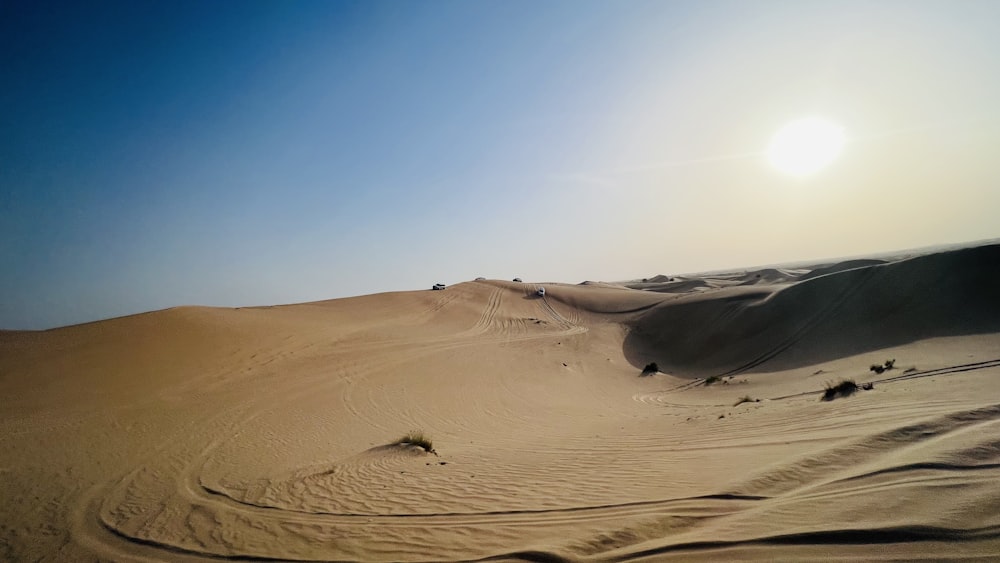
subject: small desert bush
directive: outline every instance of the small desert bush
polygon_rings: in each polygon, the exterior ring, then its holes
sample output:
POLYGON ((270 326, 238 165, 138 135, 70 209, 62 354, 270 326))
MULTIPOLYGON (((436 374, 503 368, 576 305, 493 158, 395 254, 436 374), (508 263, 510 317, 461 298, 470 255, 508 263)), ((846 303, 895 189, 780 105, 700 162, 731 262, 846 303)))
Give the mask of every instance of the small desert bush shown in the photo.
POLYGON ((642 375, 651 375, 659 372, 659 368, 656 362, 651 362, 645 366, 642 372, 642 375))
POLYGON ((894 369, 895 359, 890 359, 881 364, 874 364, 870 366, 870 371, 880 374, 886 371, 894 369))
POLYGON ((420 431, 411 431, 393 443, 399 445, 411 445, 420 447, 426 451, 432 453, 434 452, 432 441, 420 431))
POLYGON ((826 384, 822 400, 829 401, 839 397, 846 397, 852 394, 858 390, 858 385, 852 380, 841 380, 838 384, 834 385, 830 383, 826 384))
POLYGON ((704 384, 705 386, 709 386, 720 381, 720 377, 718 376, 710 376, 705 380, 704 384))

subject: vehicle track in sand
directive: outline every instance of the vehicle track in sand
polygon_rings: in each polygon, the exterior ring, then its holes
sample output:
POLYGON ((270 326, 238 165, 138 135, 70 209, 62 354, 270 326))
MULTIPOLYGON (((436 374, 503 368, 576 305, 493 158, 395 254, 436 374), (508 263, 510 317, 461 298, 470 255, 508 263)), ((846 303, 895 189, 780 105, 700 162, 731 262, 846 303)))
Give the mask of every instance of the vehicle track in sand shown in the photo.
MULTIPOLYGON (((435 553, 433 546, 419 546, 419 538, 432 528, 436 537, 499 529, 497 544, 486 546, 485 553, 492 553, 532 530, 558 535, 560 529, 592 525, 606 529, 610 522, 645 522, 669 518, 677 539, 661 546, 602 554, 600 560, 618 560, 729 547, 799 541, 810 544, 853 537, 856 531, 841 529, 750 537, 716 542, 685 541, 685 534, 761 511, 778 510, 862 495, 884 495, 915 488, 934 489, 949 485, 955 472, 973 472, 978 476, 959 480, 963 485, 989 489, 1000 475, 1000 462, 988 460, 978 463, 933 462, 894 463, 895 453, 954 440, 955 435, 966 436, 959 453, 991 448, 1000 455, 1000 445, 971 438, 995 434, 984 429, 1000 422, 1000 404, 955 411, 921 422, 903 425, 813 454, 796 463, 788 463, 718 493, 693 497, 541 508, 408 512, 400 513, 395 500, 360 511, 332 512, 321 508, 327 500, 314 495, 360 495, 395 475, 400 467, 411 469, 413 458, 411 451, 394 449, 289 476, 260 481, 261 490, 277 486, 275 494, 258 496, 256 500, 241 498, 204 480, 207 465, 212 465, 215 449, 236 436, 255 414, 229 412, 231 436, 220 434, 197 455, 184 462, 180 456, 172 456, 174 469, 141 467, 100 495, 82 512, 100 515, 96 524, 114 539, 94 537, 94 525, 80 524, 89 530, 90 545, 126 543, 129 551, 139 546, 154 558, 156 551, 215 559, 268 559, 304 561, 369 559, 375 555, 352 545, 333 542, 322 555, 312 555, 307 544, 293 539, 378 534, 390 548, 418 557, 419 553, 435 553), (207 518, 223 532, 194 540, 163 527, 185 513, 187 518, 207 518), (287 504, 296 495, 313 496, 313 503, 295 507, 287 504), (140 506, 144 497, 152 511, 138 512, 126 506, 140 506), (324 484, 321 473, 337 477, 324 484), (878 481, 887 476, 895 477, 889 484, 878 481), (307 480, 318 476, 320 480, 310 485, 307 480), (126 502, 123 512, 117 503, 126 502)), ((918 542, 940 537, 959 542, 994 538, 990 525, 979 530, 959 527, 898 528, 889 526, 856 533, 856 537, 877 543, 918 542)), ((426 503, 426 495, 445 497, 470 492, 447 480, 436 483, 424 482, 420 507, 426 503)), ((705 437, 704 448, 734 439, 730 433, 705 437)), ((579 456, 577 447, 570 443, 557 456, 567 460, 579 456)), ((574 558, 571 551, 548 554, 552 558, 574 558)), ((771 432, 766 428, 756 428, 758 439, 771 432)), ((312 391, 307 387, 298 391, 303 396, 312 391)), ((661 536, 650 531, 649 541, 661 536)), ((297 396, 285 397, 294 404, 297 396)))
MULTIPOLYGON (((602 555, 600 560, 619 560, 693 550, 710 550, 741 545, 800 542, 807 544, 837 543, 850 536, 868 543, 918 542, 944 538, 958 542, 995 538, 996 525, 976 528, 917 526, 874 528, 861 531, 841 529, 763 536, 714 542, 685 542, 684 533, 751 512, 789 505, 822 502, 838 497, 892 492, 894 488, 922 486, 947 478, 937 475, 917 481, 894 482, 891 487, 864 482, 888 473, 974 471, 983 473, 982 477, 966 484, 989 488, 1000 473, 998 463, 969 466, 950 464, 924 464, 896 465, 821 483, 830 477, 858 464, 857 454, 890 458, 894 452, 942 436, 1000 420, 1000 404, 955 413, 919 424, 905 426, 828 451, 825 458, 809 458, 805 465, 785 467, 778 476, 764 475, 747 482, 751 489, 781 484, 780 490, 768 490, 770 496, 733 493, 604 505, 584 505, 571 508, 414 514, 331 513, 300 511, 240 501, 200 483, 197 469, 187 472, 174 493, 177 505, 162 507, 161 512, 186 510, 228 525, 229 541, 222 536, 191 542, 189 538, 156 537, 155 526, 141 526, 131 533, 109 518, 107 506, 102 509, 100 525, 115 538, 149 548, 217 559, 266 559, 308 561, 353 559, 332 553, 318 557, 298 556, 292 551, 233 551, 243 543, 237 526, 245 526, 247 530, 310 530, 308 537, 343 534, 345 530, 356 529, 379 534, 397 548, 411 543, 428 529, 492 529, 547 528, 551 534, 562 527, 577 527, 593 523, 640 521, 670 518, 679 536, 678 541, 657 547, 602 555), (858 485, 849 488, 837 483, 856 481, 858 485), (789 481, 799 485, 789 490, 789 481)), ((567 556, 553 553, 549 556, 558 559, 567 556)))
MULTIPOLYGON (((250 401, 215 413, 212 417, 189 421, 190 430, 205 429, 213 436, 201 454, 172 449, 167 441, 129 474, 95 487, 82 497, 74 513, 74 536, 97 552, 135 555, 138 548, 154 559, 157 548, 172 554, 216 558, 268 558, 267 553, 238 550, 239 543, 267 528, 271 534, 292 522, 304 527, 330 525, 332 517, 336 528, 359 524, 359 518, 392 517, 382 512, 331 514, 301 512, 301 520, 294 519, 295 510, 254 507, 202 483, 202 470, 214 464, 213 452, 227 443, 241 440, 241 434, 260 417, 320 393, 326 388, 335 389, 342 411, 373 427, 391 430, 383 417, 372 417, 372 413, 392 412, 392 405, 385 405, 368 380, 372 374, 405 371, 407 365, 440 354, 529 340, 559 338, 587 330, 555 315, 560 321, 554 326, 523 330, 498 316, 506 289, 492 290, 480 316, 471 328, 457 334, 368 342, 364 347, 363 361, 336 362, 340 349, 356 353, 358 348, 350 342, 297 343, 287 338, 284 349, 264 355, 256 364, 262 367, 289 369, 318 353, 328 354, 334 366, 299 376, 293 385, 286 384, 282 396, 262 402, 250 401), (169 527, 180 518, 210 519, 209 527, 224 528, 223 536, 189 537, 169 527)), ((337 489, 343 494, 359 494, 367 487, 363 484, 386 468, 384 464, 346 464, 341 467, 337 489)), ((470 522, 462 525, 491 525, 500 518, 505 526, 524 527, 524 515, 548 513, 542 510, 499 511, 485 515, 489 522, 470 522)), ((426 525, 454 526, 455 522, 477 518, 476 511, 427 515, 426 525), (443 518, 449 521, 435 523, 432 518, 443 518)), ((273 556, 279 560, 311 560, 296 556, 295 542, 279 533, 289 548, 273 556)), ((522 418, 518 423, 510 418, 513 412, 493 411, 506 416, 511 423, 531 424, 522 418)), ((409 546, 413 534, 406 532, 399 541, 409 546)), ((629 508, 627 503, 621 508, 641 512, 645 502, 629 508)), ((434 306, 439 310, 455 299, 440 301, 434 306)), ((552 514, 572 514, 575 510, 562 509, 552 514)), ((612 505, 600 510, 617 510, 612 505)), ((329 560, 327 554, 315 560, 329 560)), ((443 495, 448 487, 438 488, 443 495)))
POLYGON ((876 271, 872 268, 864 268, 855 271, 857 278, 840 291, 831 299, 826 300, 824 305, 790 335, 774 346, 759 355, 737 367, 718 374, 721 377, 740 374, 759 366, 776 357, 802 340, 806 335, 831 317, 853 296, 859 293, 864 286, 871 281, 876 271))

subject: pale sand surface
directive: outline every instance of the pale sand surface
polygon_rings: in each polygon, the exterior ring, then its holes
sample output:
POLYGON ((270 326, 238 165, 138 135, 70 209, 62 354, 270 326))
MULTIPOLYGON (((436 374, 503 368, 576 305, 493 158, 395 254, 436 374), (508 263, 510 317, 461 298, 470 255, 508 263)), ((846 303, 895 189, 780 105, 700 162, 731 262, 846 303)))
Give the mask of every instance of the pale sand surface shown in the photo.
POLYGON ((419 561, 494 559, 558 560, 887 560, 1000 559, 1000 246, 989 245, 898 260, 878 259, 683 277, 662 276, 633 284, 547 284, 544 299, 532 294, 538 284, 489 281, 460 283, 442 291, 413 291, 286 306, 233 309, 185 307, 41 332, 0 332, 0 561, 398 560, 419 561), (819 398, 825 383, 843 378, 875 383, 874 389, 824 403, 819 398), (389 443, 416 428, 432 438, 438 455, 389 443), (876 375, 868 366, 895 357, 895 369, 876 375), (665 372, 640 378, 642 367, 652 360, 665 372), (744 394, 756 400, 733 406, 744 394))

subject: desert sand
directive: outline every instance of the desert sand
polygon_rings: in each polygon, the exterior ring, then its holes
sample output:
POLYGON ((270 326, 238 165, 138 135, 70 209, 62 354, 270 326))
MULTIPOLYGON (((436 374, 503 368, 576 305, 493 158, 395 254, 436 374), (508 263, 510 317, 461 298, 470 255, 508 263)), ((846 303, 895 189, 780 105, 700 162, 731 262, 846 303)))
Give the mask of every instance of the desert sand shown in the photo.
POLYGON ((441 291, 420 290, 282 306, 238 308, 183 307, 50 330, 0 332, 0 449, 0 561, 194 561, 707 560, 998 560, 1000 550, 1000 244, 987 244, 958 250, 697 275, 664 275, 630 283, 522 283, 494 280, 459 283, 441 291), (874 387, 824 402, 824 386, 846 379, 874 387), (394 442, 412 429, 424 432, 436 451, 394 442), (877 374, 868 367, 892 359, 894 368, 877 374), (658 372, 640 373, 652 361, 658 372))

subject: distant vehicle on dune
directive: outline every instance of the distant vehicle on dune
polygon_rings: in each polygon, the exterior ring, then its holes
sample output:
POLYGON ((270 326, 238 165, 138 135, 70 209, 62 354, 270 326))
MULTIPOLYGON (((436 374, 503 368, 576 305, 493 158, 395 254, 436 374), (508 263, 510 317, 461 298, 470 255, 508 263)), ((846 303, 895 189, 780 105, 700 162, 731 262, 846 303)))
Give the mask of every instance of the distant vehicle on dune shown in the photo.
POLYGON ((439 283, 432 285, 432 290, 443 290, 446 288, 445 284, 439 283))
POLYGON ((537 287, 536 294, 539 296, 545 297, 546 291, 544 287, 539 287, 538 289, 537 287))
POLYGON ((517 277, 512 280, 515 282, 522 282, 522 279, 517 277))
POLYGON ((476 280, 474 281, 484 281, 487 279, 483 277, 478 277, 474 279, 476 280))

